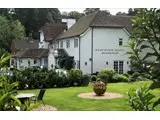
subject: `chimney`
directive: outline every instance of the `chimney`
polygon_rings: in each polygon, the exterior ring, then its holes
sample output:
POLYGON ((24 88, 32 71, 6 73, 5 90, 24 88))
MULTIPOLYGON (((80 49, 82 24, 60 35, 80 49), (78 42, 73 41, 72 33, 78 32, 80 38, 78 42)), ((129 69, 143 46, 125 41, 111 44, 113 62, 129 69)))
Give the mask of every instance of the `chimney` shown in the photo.
POLYGON ((64 19, 62 19, 62 23, 66 24, 67 25, 67 29, 68 29, 73 25, 76 23, 76 19, 68 18, 64 19))

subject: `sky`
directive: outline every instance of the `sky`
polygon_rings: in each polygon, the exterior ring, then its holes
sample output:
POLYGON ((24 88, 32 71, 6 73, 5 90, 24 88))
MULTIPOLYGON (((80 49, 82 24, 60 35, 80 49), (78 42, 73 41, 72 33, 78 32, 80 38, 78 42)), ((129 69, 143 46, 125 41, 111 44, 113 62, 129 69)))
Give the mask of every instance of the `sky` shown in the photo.
MULTIPOLYGON (((109 10, 110 13, 114 15, 118 12, 123 12, 128 13, 128 8, 101 8, 101 10, 109 10)), ((59 9, 61 13, 65 11, 67 12, 74 11, 82 12, 86 9, 84 8, 59 8, 59 9)))

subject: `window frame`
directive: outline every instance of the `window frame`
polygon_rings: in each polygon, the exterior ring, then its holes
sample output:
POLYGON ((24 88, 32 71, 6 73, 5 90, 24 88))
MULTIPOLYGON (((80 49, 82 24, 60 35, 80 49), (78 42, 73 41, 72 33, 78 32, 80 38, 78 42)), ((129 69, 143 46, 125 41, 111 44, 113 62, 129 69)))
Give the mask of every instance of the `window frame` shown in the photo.
POLYGON ((78 39, 79 38, 75 38, 74 41, 74 48, 78 47, 79 44, 78 39))
POLYGON ((119 46, 122 46, 123 44, 123 38, 119 38, 119 46))
POLYGON ((124 70, 124 61, 120 60, 115 60, 113 63, 113 65, 115 72, 120 73, 118 74, 123 74, 124 70))
POLYGON ((37 64, 37 59, 34 59, 33 63, 36 64, 37 64))
POLYGON ((66 43, 66 48, 70 48, 70 40, 67 40, 66 43))
POLYGON ((60 48, 63 48, 63 41, 60 41, 60 48))

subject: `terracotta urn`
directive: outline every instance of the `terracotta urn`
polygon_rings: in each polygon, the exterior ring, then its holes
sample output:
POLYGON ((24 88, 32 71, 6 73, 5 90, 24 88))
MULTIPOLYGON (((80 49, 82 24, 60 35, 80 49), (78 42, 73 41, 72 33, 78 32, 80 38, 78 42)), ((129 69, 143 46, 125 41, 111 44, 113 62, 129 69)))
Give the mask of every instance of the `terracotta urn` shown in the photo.
POLYGON ((96 95, 100 96, 104 94, 106 91, 106 84, 104 82, 100 81, 96 81, 93 85, 93 90, 96 94, 96 95))

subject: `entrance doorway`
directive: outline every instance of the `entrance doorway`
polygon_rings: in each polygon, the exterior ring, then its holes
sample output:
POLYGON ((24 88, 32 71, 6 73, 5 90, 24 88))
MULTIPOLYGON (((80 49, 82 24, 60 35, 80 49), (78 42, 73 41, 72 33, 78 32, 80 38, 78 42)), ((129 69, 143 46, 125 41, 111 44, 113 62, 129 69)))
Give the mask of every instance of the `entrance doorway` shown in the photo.
POLYGON ((114 61, 114 70, 118 73, 122 74, 123 72, 123 61, 114 61))

